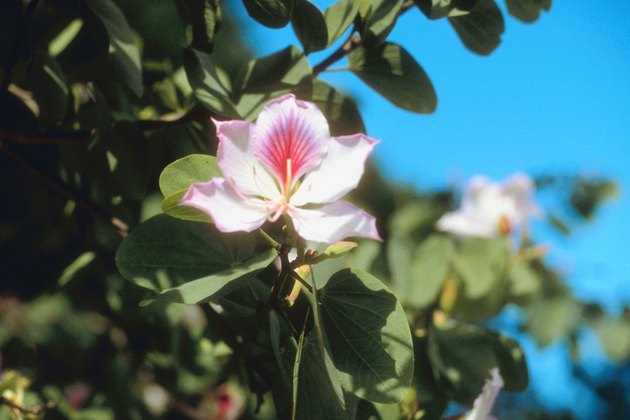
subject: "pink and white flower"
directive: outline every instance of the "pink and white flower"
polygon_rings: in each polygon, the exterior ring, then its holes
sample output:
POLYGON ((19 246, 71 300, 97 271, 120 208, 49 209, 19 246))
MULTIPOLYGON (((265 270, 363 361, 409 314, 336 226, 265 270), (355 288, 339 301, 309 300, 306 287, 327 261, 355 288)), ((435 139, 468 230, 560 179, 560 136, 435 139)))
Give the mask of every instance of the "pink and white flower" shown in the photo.
POLYGON ((540 210, 534 200, 534 183, 530 177, 519 172, 502 183, 493 182, 482 176, 474 176, 469 182, 460 209, 445 214, 437 222, 437 229, 465 237, 475 236, 484 237, 494 237, 507 234, 522 227, 530 218, 540 214, 540 210))
POLYGON ((224 232, 252 231, 258 228, 267 220, 275 221, 284 214, 290 217, 298 234, 308 241, 334 243, 349 236, 357 236, 380 239, 373 217, 348 202, 337 200, 356 187, 363 173, 365 162, 377 141, 362 134, 337 137, 331 137, 326 119, 314 104, 296 99, 293 95, 286 95, 267 103, 255 123, 237 120, 227 121, 215 121, 219 142, 217 160, 224 177, 192 185, 180 203, 203 211, 213 219, 218 229, 224 232))
POLYGON ((504 384, 503 380, 499 372, 499 368, 490 369, 491 379, 486 381, 485 385, 483 387, 481 394, 475 399, 472 410, 466 414, 463 420, 487 420, 496 419, 490 413, 493 407, 499 393, 504 384))

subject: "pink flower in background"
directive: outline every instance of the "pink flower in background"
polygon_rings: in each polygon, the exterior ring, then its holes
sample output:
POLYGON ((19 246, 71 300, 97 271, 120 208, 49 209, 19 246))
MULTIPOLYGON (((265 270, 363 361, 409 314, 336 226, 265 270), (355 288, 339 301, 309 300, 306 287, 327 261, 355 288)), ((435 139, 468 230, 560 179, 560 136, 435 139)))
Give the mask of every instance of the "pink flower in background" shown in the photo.
POLYGON ((284 213, 291 218, 298 234, 304 239, 315 242, 334 243, 349 236, 357 236, 380 239, 373 217, 348 202, 337 200, 356 187, 363 173, 365 162, 377 141, 361 134, 331 138, 327 120, 314 104, 296 99, 293 95, 286 95, 267 103, 255 123, 236 120, 222 122, 214 120, 219 141, 217 160, 224 178, 216 177, 207 182, 192 184, 180 204, 194 207, 210 215, 219 230, 226 232, 255 230, 268 220, 275 221, 284 213))
POLYGON ((490 414, 499 392, 504 384, 498 368, 490 369, 491 379, 486 381, 481 393, 474 401, 473 409, 465 415, 464 420, 486 420, 495 419, 490 414))
POLYGON ((534 200, 534 182, 527 175, 518 173, 514 175, 502 183, 493 182, 483 176, 475 176, 470 180, 460 208, 456 211, 447 213, 440 218, 437 223, 438 229, 460 236, 469 237, 469 236, 494 237, 507 234, 523 226, 529 218, 539 215, 540 211, 534 200))

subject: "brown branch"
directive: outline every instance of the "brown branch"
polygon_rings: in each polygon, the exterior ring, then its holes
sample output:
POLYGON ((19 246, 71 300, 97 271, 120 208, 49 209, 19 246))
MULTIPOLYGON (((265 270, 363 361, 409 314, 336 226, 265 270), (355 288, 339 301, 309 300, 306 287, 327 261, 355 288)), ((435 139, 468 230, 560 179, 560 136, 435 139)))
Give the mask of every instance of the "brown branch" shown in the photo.
POLYGON ((32 144, 51 145, 74 144, 86 144, 91 138, 91 134, 84 130, 65 132, 46 131, 44 132, 33 132, 15 131, 0 129, 0 139, 19 144, 32 144))
MULTIPOLYGON (((312 72, 313 76, 317 76, 333 64, 341 59, 362 44, 362 38, 358 35, 354 35, 354 30, 350 35, 349 39, 345 42, 336 50, 334 52, 319 63, 314 66, 312 72)), ((398 15, 398 17, 402 15, 415 6, 414 0, 405 0, 398 15)))
POLYGON ((64 197, 74 201, 81 207, 88 211, 94 217, 102 220, 116 231, 123 239, 127 234, 129 229, 126 223, 117 218, 112 216, 106 211, 88 199, 80 192, 74 189, 59 179, 48 175, 38 169, 19 155, 0 143, 0 150, 12 159, 24 167, 30 174, 39 179, 48 187, 64 197))

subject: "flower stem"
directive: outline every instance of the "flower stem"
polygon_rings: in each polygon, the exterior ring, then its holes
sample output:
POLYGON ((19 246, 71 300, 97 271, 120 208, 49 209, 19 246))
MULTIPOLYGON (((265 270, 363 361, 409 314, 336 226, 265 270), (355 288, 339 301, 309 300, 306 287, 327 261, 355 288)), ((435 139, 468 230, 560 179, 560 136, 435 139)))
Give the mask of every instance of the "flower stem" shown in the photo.
POLYGON ((261 228, 258 228, 258 232, 274 249, 279 250, 280 250, 281 246, 282 245, 275 240, 261 228))

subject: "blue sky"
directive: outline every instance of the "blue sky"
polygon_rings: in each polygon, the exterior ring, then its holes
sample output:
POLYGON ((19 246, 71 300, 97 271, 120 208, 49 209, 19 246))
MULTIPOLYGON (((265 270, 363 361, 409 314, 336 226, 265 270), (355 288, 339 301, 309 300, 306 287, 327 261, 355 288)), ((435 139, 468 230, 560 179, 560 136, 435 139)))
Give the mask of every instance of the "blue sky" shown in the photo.
MULTIPOLYGON (((389 178, 421 188, 462 187, 470 176, 480 173, 499 180, 517 171, 533 174, 567 172, 611 176, 620 183, 620 196, 601 209, 594 222, 580 228, 568 239, 534 226, 538 240, 552 245, 550 261, 566 273, 576 296, 602 303, 614 313, 630 301, 630 207, 630 24, 630 2, 609 0, 600 2, 559 0, 535 24, 523 24, 506 14, 506 29, 499 47, 490 57, 480 57, 465 49, 446 20, 429 21, 416 10, 411 10, 401 18, 389 39, 404 46, 424 68, 433 82, 438 95, 438 112, 427 116, 413 114, 394 107, 348 72, 332 72, 321 77, 358 98, 369 136, 381 139, 375 157, 389 178)), ((530 343, 523 343, 531 359, 533 392, 544 397, 567 377, 566 348, 561 345, 541 351, 530 343), (548 381, 549 376, 557 376, 559 382, 548 381), (557 370, 551 375, 550 366, 557 370)), ((248 25, 259 55, 271 53, 291 43, 299 45, 290 28, 269 30, 256 25, 248 25)), ((581 419, 587 416, 586 405, 594 407, 594 397, 577 388, 564 397, 548 398, 549 407, 572 406, 581 419), (584 404, 571 403, 577 398, 584 404)), ((318 63, 327 53, 311 56, 311 63, 318 63)), ((332 1, 315 1, 322 9, 332 1)), ((597 354, 596 342, 589 347, 597 354)), ((235 11, 246 13, 239 4, 235 11)))

